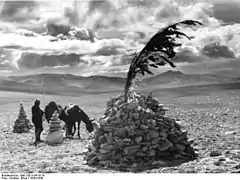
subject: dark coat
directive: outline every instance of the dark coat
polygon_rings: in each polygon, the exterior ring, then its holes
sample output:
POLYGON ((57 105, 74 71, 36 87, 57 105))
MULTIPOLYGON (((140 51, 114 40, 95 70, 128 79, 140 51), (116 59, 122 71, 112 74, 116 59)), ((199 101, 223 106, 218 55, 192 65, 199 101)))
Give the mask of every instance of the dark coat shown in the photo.
POLYGON ((32 113, 32 121, 35 127, 43 126, 42 125, 42 120, 43 112, 40 108, 39 106, 35 105, 34 106, 33 105, 31 109, 32 113))

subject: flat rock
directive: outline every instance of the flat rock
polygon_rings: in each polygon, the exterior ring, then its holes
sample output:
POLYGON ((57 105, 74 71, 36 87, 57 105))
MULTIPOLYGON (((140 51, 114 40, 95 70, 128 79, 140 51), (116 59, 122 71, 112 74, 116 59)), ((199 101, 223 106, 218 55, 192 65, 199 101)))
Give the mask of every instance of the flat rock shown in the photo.
POLYGON ((105 137, 102 135, 98 137, 98 142, 101 144, 105 143, 106 141, 105 137))
POLYGON ((61 128, 61 125, 59 124, 50 124, 49 126, 50 130, 52 128, 61 128))
POLYGON ((142 129, 147 129, 150 128, 146 125, 143 125, 143 124, 139 127, 142 129))
POLYGON ((155 138, 151 140, 151 142, 153 145, 156 144, 158 145, 159 141, 160 143, 161 138, 159 137, 157 138, 155 138))
POLYGON ((116 148, 115 147, 114 145, 110 145, 106 143, 102 144, 101 144, 100 148, 101 146, 101 149, 107 150, 105 151, 110 151, 116 148))
POLYGON ((125 128, 121 128, 117 130, 116 133, 117 135, 123 138, 127 136, 127 129, 125 128))
POLYGON ((111 154, 109 153, 107 154, 97 154, 97 158, 102 161, 103 161, 107 160, 111 158, 111 154))
POLYGON ((143 139, 146 141, 149 141, 150 139, 150 135, 149 134, 145 134, 143 139))
POLYGON ((114 143, 113 138, 112 136, 107 136, 106 139, 107 143, 110 144, 114 143))
POLYGON ((156 151, 152 150, 148 152, 148 156, 155 156, 155 152, 156 151))
POLYGON ((140 146, 138 145, 133 146, 126 147, 122 150, 127 154, 131 154, 136 152, 140 146))
POLYGON ((149 134, 150 138, 155 138, 159 137, 159 133, 156 131, 150 131, 149 134))
POLYGON ((128 104, 127 108, 128 110, 132 110, 137 109, 138 105, 136 103, 132 102, 128 104))
POLYGON ((164 161, 160 160, 156 161, 155 161, 151 164, 154 165, 166 166, 168 164, 164 161))
POLYGON ((176 144, 176 146, 180 151, 184 151, 186 147, 185 146, 185 145, 180 144, 176 144))
POLYGON ((125 138, 121 141, 128 143, 130 143, 132 140, 129 138, 125 138))
POLYGON ((137 144, 141 142, 143 138, 141 137, 143 136, 137 136, 135 139, 135 141, 137 144))
POLYGON ((214 157, 222 155, 222 153, 220 151, 216 150, 212 151, 210 153, 211 158, 212 157, 214 157))
POLYGON ((159 145, 158 149, 161 151, 164 151, 168 149, 174 145, 170 142, 170 141, 166 139, 167 140, 162 141, 159 145))
POLYGON ((147 154, 142 152, 138 152, 137 151, 136 156, 145 157, 146 155, 147 154))
POLYGON ((101 149, 98 151, 103 154, 109 153, 110 151, 111 150, 101 149))
POLYGON ((159 136, 165 138, 169 135, 165 132, 159 132, 159 136))

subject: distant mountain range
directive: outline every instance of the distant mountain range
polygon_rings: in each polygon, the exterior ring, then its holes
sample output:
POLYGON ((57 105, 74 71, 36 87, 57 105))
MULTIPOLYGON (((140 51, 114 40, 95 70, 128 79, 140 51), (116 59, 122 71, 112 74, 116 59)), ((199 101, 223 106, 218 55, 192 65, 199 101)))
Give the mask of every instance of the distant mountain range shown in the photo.
POLYGON ((239 82, 240 78, 238 77, 229 77, 217 75, 209 74, 185 74, 179 71, 174 71, 170 70, 159 75, 151 77, 147 79, 143 80, 141 84, 144 86, 149 86, 152 88, 167 88, 180 87, 187 86, 200 85, 215 84, 228 83, 232 83, 239 82))
MULTIPOLYGON (((82 93, 96 93, 119 92, 123 92, 125 78, 118 77, 96 76, 92 76, 88 77, 78 76, 70 74, 39 74, 35 75, 18 76, 0 77, 0 91, 12 91, 23 92, 36 93, 59 94, 66 95, 82 93)), ((217 84, 240 83, 240 77, 233 78, 215 75, 207 74, 185 74, 179 71, 172 71, 170 70, 159 75, 144 79, 137 83, 137 85, 140 90, 149 89, 155 90, 161 88, 175 88, 191 86, 195 86, 217 84)))

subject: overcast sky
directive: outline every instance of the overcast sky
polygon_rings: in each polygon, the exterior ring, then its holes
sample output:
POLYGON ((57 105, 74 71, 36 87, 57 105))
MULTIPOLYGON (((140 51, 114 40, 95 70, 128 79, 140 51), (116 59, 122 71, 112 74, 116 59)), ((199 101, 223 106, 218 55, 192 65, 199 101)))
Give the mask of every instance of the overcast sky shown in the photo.
MULTIPOLYGON (((161 28, 171 23, 187 19, 198 20, 205 25, 201 27, 192 29, 183 29, 183 31, 196 38, 190 41, 183 39, 183 45, 175 59, 177 66, 176 70, 180 70, 186 73, 209 73, 239 76, 240 74, 240 1, 236 0, 222 1, 224 0, 211 0, 211 2, 202 0, 125 0, 104 0, 92 1, 90 0, 78 1, 45 0, 47 1, 23 1, 19 2, 7 1, 0 1, 0 75, 14 75, 28 73, 46 73, 50 72, 61 73, 72 73, 82 75, 126 75, 129 65, 130 59, 129 54, 141 49, 148 40, 161 28), (54 42, 49 41, 50 36, 42 36, 41 33, 45 32, 45 23, 50 21, 63 24, 71 24, 76 27, 90 29, 96 36, 97 40, 94 42, 82 40, 69 40, 54 42)), ((160 73, 170 69, 169 65, 158 69, 159 74, 160 73)))

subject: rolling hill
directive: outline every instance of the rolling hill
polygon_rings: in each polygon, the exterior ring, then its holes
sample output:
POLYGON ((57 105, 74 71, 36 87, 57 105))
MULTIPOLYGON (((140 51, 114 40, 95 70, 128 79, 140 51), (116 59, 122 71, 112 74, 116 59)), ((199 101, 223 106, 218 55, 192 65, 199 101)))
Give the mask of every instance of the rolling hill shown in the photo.
POLYGON ((221 76, 210 74, 186 74, 179 71, 174 71, 170 70, 159 75, 151 77, 147 79, 144 79, 141 84, 144 86, 148 86, 152 88, 166 88, 181 87, 185 86, 202 85, 214 84, 229 83, 233 83, 237 82, 237 78, 233 78, 221 76))
MULTIPOLYGON (((98 76, 92 76, 86 77, 69 74, 39 74, 35 75, 18 76, 0 77, 0 91, 8 91, 42 93, 64 95, 68 95, 82 93, 97 93, 118 92, 122 92, 124 87, 125 78, 118 77, 98 76)), ((151 89, 155 90, 161 88, 161 89, 178 88, 189 87, 201 86, 205 87, 210 85, 212 86, 218 84, 224 84, 224 86, 235 84, 240 82, 240 78, 233 78, 209 74, 186 74, 179 71, 172 71, 170 70, 159 75, 147 78, 137 83, 138 89, 141 90, 151 89)))

